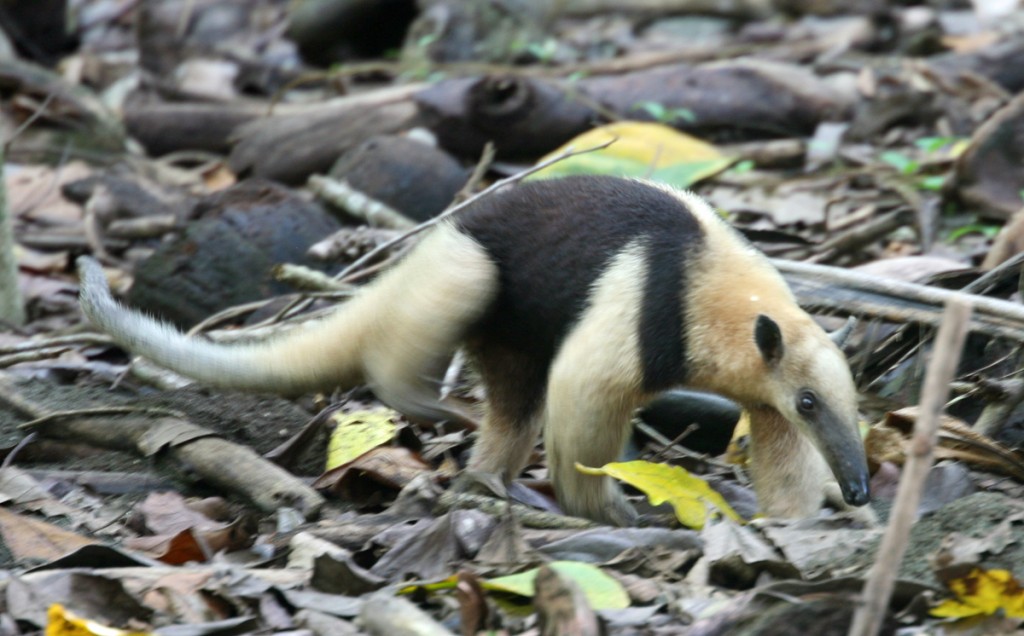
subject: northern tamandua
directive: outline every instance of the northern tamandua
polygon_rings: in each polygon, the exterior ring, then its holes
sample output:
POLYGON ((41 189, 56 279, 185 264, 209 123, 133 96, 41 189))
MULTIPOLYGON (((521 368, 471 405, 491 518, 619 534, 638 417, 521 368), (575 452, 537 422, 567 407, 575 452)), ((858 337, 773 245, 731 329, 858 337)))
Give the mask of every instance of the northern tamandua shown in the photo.
POLYGON ((846 359, 829 337, 799 306, 782 278, 769 262, 696 195, 641 181, 604 177, 572 177, 515 185, 479 201, 426 236, 405 259, 325 319, 264 343, 222 345, 186 335, 113 301, 101 270, 92 259, 80 259, 82 307, 91 320, 126 348, 168 368, 210 385, 287 394, 368 383, 382 401, 410 416, 423 419, 460 417, 440 402, 430 376, 460 344, 470 353, 487 391, 486 414, 469 468, 513 478, 522 470, 542 430, 556 493, 566 512, 616 524, 629 524, 636 514, 611 479, 580 474, 574 463, 598 467, 619 457, 635 409, 666 388, 687 386, 721 393, 751 411, 752 476, 765 515, 794 517, 815 515, 828 488, 838 486, 846 503, 857 507, 868 502, 868 471, 858 427, 856 391, 846 359))

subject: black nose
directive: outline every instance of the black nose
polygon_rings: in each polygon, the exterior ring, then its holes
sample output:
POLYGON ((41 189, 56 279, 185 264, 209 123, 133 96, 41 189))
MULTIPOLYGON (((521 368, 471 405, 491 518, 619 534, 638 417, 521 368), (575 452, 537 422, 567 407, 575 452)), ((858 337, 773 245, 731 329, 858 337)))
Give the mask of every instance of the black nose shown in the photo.
POLYGON ((854 506, 862 506, 866 504, 870 501, 870 495, 867 474, 859 479, 848 481, 841 483, 841 488, 844 500, 848 504, 854 506))

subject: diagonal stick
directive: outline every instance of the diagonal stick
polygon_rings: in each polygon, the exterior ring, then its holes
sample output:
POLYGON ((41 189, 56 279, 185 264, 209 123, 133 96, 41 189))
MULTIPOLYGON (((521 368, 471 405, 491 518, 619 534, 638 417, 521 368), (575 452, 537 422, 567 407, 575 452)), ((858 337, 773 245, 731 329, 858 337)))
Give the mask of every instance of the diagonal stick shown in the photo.
POLYGON ((874 636, 878 633, 887 609, 897 574, 909 541, 909 533, 915 521, 925 481, 934 460, 934 449, 940 417, 961 355, 962 347, 968 331, 972 309, 969 299, 962 296, 954 296, 948 300, 935 343, 933 357, 928 367, 920 403, 921 407, 910 444, 910 451, 892 508, 892 515, 882 539, 874 564, 868 574, 860 604, 855 612, 848 636, 874 636))

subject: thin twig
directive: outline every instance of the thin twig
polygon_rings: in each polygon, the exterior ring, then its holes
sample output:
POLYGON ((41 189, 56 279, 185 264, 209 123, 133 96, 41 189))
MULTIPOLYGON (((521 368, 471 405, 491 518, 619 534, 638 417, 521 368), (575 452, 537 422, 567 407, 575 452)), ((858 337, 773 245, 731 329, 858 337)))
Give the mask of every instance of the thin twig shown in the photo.
POLYGON ((233 306, 218 312, 197 324, 187 331, 187 335, 194 335, 210 329, 215 325, 261 309, 272 302, 280 298, 276 297, 251 302, 233 306))
POLYGON ((6 346, 0 346, 0 354, 7 354, 59 347, 66 347, 74 345, 103 346, 115 344, 113 339, 106 335, 93 333, 78 334, 31 340, 6 346))
MULTIPOLYGON (((461 202, 455 204, 440 214, 377 246, 350 264, 333 277, 336 281, 348 280, 367 263, 382 253, 447 219, 470 205, 507 185, 520 181, 530 175, 567 158, 596 151, 607 147, 619 139, 615 137, 606 142, 580 151, 575 151, 571 147, 551 158, 504 179, 497 181, 487 188, 461 202)), ((310 303, 307 298, 301 297, 287 304, 271 321, 276 321, 298 310, 305 308, 310 303)))
POLYGON ((44 416, 47 412, 47 410, 34 401, 24 396, 18 385, 13 380, 11 376, 0 372, 0 404, 5 404, 11 409, 28 417, 38 418, 44 416))
POLYGON ((470 508, 478 510, 494 515, 502 515, 511 509, 520 523, 525 527, 555 529, 577 529, 592 528, 598 525, 592 520, 538 510, 522 504, 514 502, 510 499, 499 499, 484 495, 455 491, 450 489, 441 494, 435 507, 435 513, 442 513, 453 509, 470 508))
POLYGON ((20 424, 18 428, 23 429, 35 429, 51 421, 90 417, 100 417, 114 415, 141 415, 153 417, 167 417, 185 419, 186 415, 180 411, 158 407, 120 406, 107 406, 61 411, 52 411, 33 420, 20 424))
POLYGON ((45 348, 30 350, 12 354, 0 355, 0 368, 5 368, 19 364, 44 360, 50 360, 59 357, 68 351, 69 347, 55 347, 53 348, 45 348))
POLYGON ((25 447, 37 440, 38 434, 34 432, 32 432, 20 440, 16 446, 9 452, 0 465, 0 471, 4 470, 12 466, 16 458, 25 447))
POLYGON ((496 152, 493 142, 488 141, 485 146, 478 161, 466 182, 453 199, 453 203, 459 203, 470 198, 475 190, 479 186, 494 160, 496 152))
POLYGON ((616 137, 604 143, 579 151, 569 148, 563 152, 509 177, 497 181, 487 188, 462 202, 451 207, 439 215, 378 246, 352 263, 335 276, 335 279, 341 279, 371 260, 380 253, 446 220, 481 199, 508 185, 521 181, 530 175, 570 157, 589 153, 606 148, 619 139, 616 137))
POLYGON ((1019 273, 1024 260, 1024 251, 1005 261, 962 288, 963 293, 984 294, 991 287, 996 286, 1004 277, 1008 277, 1019 273))
POLYGON ((651 461, 658 461, 669 452, 668 451, 676 447, 685 448, 681 446, 681 442, 693 433, 700 429, 700 425, 696 423, 691 423, 678 435, 667 444, 662 444, 662 448, 657 451, 651 458, 651 461))
POLYGON ((373 265, 366 267, 361 270, 343 278, 337 282, 348 284, 352 284, 362 279, 375 274, 386 269, 395 263, 404 254, 404 250, 400 252, 391 254, 377 263, 373 265))
POLYGON ((56 89, 49 92, 42 102, 27 119, 19 125, 7 139, 4 145, 5 149, 8 147, 36 121, 43 115, 46 109, 56 96, 56 89))
POLYGON ((898 571, 909 542, 909 533, 915 521, 925 481, 932 465, 940 418, 968 330, 972 309, 969 299, 965 296, 954 296, 947 301, 942 323, 939 330, 932 360, 928 368, 923 390, 920 413, 916 422, 906 464, 893 506, 890 521, 879 547, 875 562, 868 574, 861 603, 856 609, 848 636, 873 636, 878 633, 887 609, 898 571))
MULTIPOLYGON (((862 316, 881 318, 891 322, 918 323, 936 327, 941 319, 941 306, 951 298, 967 295, 961 292, 901 281, 837 267, 776 259, 771 259, 772 264, 783 274, 804 309, 857 313, 862 316)), ((1024 343, 1024 308, 1020 304, 986 296, 970 295, 973 312, 971 330, 990 336, 1024 343)))
MULTIPOLYGON (((636 418, 633 424, 634 428, 663 446, 663 449, 670 449, 681 455, 704 463, 727 472, 733 472, 735 467, 715 459, 704 453, 699 453, 678 444, 660 433, 651 426, 636 418)), ((684 433, 685 434, 689 432, 688 428, 684 433)))

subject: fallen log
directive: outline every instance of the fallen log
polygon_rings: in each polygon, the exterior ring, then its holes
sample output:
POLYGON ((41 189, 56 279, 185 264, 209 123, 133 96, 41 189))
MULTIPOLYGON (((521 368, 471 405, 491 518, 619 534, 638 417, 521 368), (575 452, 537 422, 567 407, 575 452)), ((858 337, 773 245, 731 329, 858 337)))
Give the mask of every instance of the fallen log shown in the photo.
POLYGON ((302 184, 313 173, 327 173, 340 155, 374 136, 400 132, 410 127, 417 110, 410 96, 422 87, 418 85, 406 85, 343 98, 251 121, 238 128, 233 136, 237 143, 229 158, 229 165, 236 174, 261 177, 291 184, 302 184))
POLYGON ((243 497, 265 512, 274 512, 283 506, 293 507, 307 518, 316 518, 325 501, 322 496, 291 473, 261 457, 249 448, 219 437, 213 432, 196 425, 181 417, 154 410, 117 408, 68 412, 55 412, 27 398, 18 391, 16 384, 0 375, 0 392, 3 400, 20 412, 37 419, 22 426, 46 438, 81 441, 103 448, 136 452, 146 458, 159 454, 173 459, 212 484, 243 497))
POLYGON ((248 102, 218 103, 198 102, 164 102, 153 98, 133 97, 126 102, 123 111, 124 123, 130 135, 141 143, 150 155, 157 156, 180 150, 202 150, 225 154, 229 151, 231 134, 238 126, 266 115, 269 109, 267 104, 248 102))

